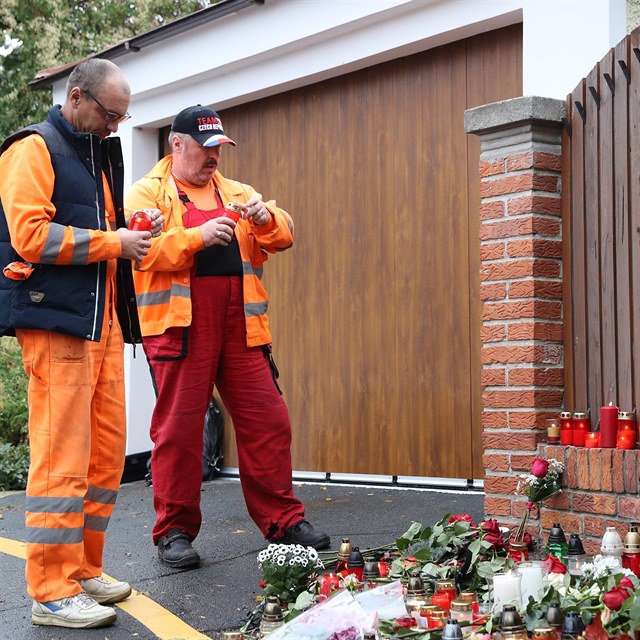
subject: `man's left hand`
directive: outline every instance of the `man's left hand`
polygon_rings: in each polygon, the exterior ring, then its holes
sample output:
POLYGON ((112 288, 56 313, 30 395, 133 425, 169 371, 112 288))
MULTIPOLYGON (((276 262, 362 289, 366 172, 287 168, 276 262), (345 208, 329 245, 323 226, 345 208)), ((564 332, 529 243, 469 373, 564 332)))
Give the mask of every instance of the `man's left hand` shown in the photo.
POLYGON ((244 215, 245 219, 249 220, 253 224, 257 226, 262 226, 270 222, 271 218, 271 215, 263 202, 257 198, 253 198, 246 203, 246 211, 244 215))

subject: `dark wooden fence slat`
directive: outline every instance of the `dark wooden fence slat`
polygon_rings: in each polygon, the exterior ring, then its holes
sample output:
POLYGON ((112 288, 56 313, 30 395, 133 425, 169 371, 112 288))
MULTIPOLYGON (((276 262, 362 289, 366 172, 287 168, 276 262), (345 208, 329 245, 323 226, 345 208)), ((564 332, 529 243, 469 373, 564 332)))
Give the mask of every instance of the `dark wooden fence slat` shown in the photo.
POLYGON ((599 87, 600 101, 598 111, 598 158, 600 227, 599 246, 601 326, 600 331, 602 378, 602 388, 600 394, 604 404, 611 402, 617 405, 616 328, 616 295, 615 286, 616 242, 614 226, 613 153, 613 144, 615 132, 613 117, 615 96, 606 80, 613 77, 614 53, 612 49, 600 62, 599 87))
POLYGON ((626 37, 615 49, 613 74, 614 81, 615 101, 613 115, 614 120, 613 139, 614 163, 614 176, 613 180, 614 198, 616 301, 614 312, 616 323, 617 346, 616 351, 617 383, 617 403, 622 410, 630 411, 633 405, 632 370, 632 342, 630 274, 631 260, 631 227, 629 201, 629 155, 628 151, 629 121, 629 84, 623 68, 619 64, 619 60, 623 61, 628 70, 629 42, 626 37))

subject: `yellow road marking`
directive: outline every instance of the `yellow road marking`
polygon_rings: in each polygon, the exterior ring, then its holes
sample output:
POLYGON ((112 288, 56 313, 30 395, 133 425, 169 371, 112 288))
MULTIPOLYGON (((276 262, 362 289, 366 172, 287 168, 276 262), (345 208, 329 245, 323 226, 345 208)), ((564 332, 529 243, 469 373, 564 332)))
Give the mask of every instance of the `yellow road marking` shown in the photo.
MULTIPOLYGON (((115 605, 141 623, 161 640, 212 640, 208 637, 185 623, 176 616, 140 592, 133 590, 131 596, 124 601, 115 605)), ((26 560, 26 543, 0 537, 0 553, 11 555, 26 560)), ((103 573, 103 578, 114 581, 115 579, 103 573)))

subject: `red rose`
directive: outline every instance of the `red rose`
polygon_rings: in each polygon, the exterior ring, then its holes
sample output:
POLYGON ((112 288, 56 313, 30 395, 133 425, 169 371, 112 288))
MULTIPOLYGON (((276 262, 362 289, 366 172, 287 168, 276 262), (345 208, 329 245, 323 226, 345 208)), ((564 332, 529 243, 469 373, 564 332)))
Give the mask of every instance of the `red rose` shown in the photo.
POLYGON ((265 588, 267 584, 266 580, 262 579, 259 583, 259 587, 264 589, 265 588))
POLYGON ((556 557, 550 554, 548 554, 542 561, 549 564, 549 573, 567 574, 567 567, 556 557))
POLYGON ((411 616, 404 617, 395 619, 393 626, 393 631, 397 631, 401 628, 408 628, 416 625, 416 619, 411 616))
POLYGON ((531 468, 530 473, 534 476, 538 478, 544 478, 548 472, 549 464, 547 460, 536 458, 533 462, 531 468))
POLYGON ((491 544, 491 547, 496 549, 500 548, 504 545, 504 541, 500 533, 489 532, 484 535, 483 540, 491 544))
POLYGON ((419 563, 417 559, 413 556, 407 556, 403 561, 403 566, 408 568, 409 567, 413 567, 418 566, 419 563))
POLYGON ((619 586, 612 589, 602 596, 602 600, 607 608, 613 611, 619 610, 626 599, 630 597, 629 592, 626 587, 621 587, 619 586))
POLYGON ((635 591, 635 587, 631 579, 625 576, 620 581, 619 585, 620 587, 624 587, 633 590, 631 591, 635 591))
POLYGON ((499 525, 496 519, 489 519, 480 524, 482 529, 485 533, 493 533, 500 534, 499 525))
POLYGON ((450 524, 459 521, 469 522, 473 527, 473 521, 470 515, 471 514, 455 514, 451 516, 450 516, 448 521, 450 524))

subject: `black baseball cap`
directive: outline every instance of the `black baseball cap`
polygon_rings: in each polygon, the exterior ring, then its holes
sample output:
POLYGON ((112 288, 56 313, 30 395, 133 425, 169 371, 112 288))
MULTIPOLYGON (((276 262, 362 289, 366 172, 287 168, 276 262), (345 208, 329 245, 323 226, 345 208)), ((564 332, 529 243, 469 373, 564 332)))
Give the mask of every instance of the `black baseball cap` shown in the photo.
POLYGON ((216 146, 225 143, 229 143, 235 146, 237 144, 225 135, 220 118, 215 111, 207 107, 200 105, 196 105, 182 110, 176 117, 170 130, 177 133, 187 134, 194 138, 197 142, 206 147, 216 146))

